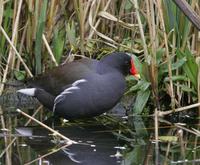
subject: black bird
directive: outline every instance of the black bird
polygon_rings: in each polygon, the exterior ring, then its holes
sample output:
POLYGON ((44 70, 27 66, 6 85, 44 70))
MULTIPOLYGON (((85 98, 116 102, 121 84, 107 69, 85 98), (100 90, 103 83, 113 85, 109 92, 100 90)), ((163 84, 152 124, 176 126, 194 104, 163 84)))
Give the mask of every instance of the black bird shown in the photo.
POLYGON ((124 94, 126 85, 125 80, 125 75, 131 74, 138 78, 139 75, 135 67, 133 60, 130 56, 125 53, 120 52, 116 52, 108 55, 104 57, 100 60, 88 59, 84 58, 70 63, 65 64, 55 68, 28 81, 29 88, 23 89, 18 90, 18 92, 28 95, 36 97, 42 104, 57 115, 66 119, 75 119, 80 118, 93 117, 101 114, 109 110, 115 106, 123 95, 124 94))

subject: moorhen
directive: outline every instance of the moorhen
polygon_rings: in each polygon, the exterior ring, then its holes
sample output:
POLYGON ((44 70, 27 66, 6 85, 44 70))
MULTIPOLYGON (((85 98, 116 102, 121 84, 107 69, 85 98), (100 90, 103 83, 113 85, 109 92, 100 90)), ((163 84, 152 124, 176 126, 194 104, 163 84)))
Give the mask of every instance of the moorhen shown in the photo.
POLYGON ((27 95, 36 97, 42 104, 57 115, 66 119, 75 119, 80 118, 93 117, 101 114, 109 110, 115 106, 123 95, 125 91, 126 84, 125 83, 125 76, 129 74, 129 73, 137 77, 139 76, 135 67, 133 60, 130 56, 125 53, 120 52, 116 52, 108 55, 104 57, 100 60, 89 59, 85 58, 69 63, 62 65, 51 70, 34 78, 27 81, 29 88, 17 90, 19 92, 27 95))

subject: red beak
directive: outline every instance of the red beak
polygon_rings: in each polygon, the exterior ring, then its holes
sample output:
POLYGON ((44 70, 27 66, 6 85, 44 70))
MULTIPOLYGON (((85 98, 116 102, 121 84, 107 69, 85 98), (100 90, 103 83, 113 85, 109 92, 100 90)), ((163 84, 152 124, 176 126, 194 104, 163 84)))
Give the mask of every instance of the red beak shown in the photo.
POLYGON ((131 59, 131 66, 130 73, 137 78, 140 78, 140 75, 138 73, 133 61, 133 59, 131 59))

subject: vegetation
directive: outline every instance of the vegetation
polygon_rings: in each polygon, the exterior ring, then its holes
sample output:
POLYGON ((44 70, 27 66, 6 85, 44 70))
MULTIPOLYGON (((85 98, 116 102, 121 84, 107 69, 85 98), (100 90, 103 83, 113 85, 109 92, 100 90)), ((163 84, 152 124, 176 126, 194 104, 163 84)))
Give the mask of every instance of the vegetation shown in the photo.
MULTIPOLYGON (((138 81, 131 77, 127 78, 128 84, 127 95, 136 97, 134 106, 131 109, 131 115, 145 115, 161 113, 167 110, 181 108, 199 102, 200 98, 199 60, 200 52, 199 32, 194 28, 190 22, 171 0, 157 0, 153 1, 127 0, 114 1, 110 0, 103 0, 99 1, 95 0, 76 0, 72 1, 68 0, 30 0, 26 1, 18 0, 0 0, 0 78, 1 82, 0 87, 0 94, 4 92, 6 82, 11 79, 23 80, 29 77, 31 77, 60 64, 85 56, 98 59, 107 54, 114 51, 121 51, 126 52, 132 55, 140 72, 142 79, 138 81)), ((196 0, 189 0, 190 6, 199 13, 199 2, 196 0)), ((140 150, 136 148, 127 154, 127 159, 131 162, 133 158, 137 156, 133 152, 140 150)), ((167 148, 165 162, 169 160, 167 148)), ((155 139, 158 140, 159 136, 155 134, 155 139)), ((173 149, 171 155, 175 154, 175 149, 173 149)), ((194 155, 190 156, 191 159, 195 159, 194 155)), ((184 153, 181 158, 188 154, 184 153)), ((199 131, 194 133, 199 135, 199 131)), ((186 151, 191 154, 191 150, 186 151)), ((179 156, 174 159, 178 160, 179 156)))

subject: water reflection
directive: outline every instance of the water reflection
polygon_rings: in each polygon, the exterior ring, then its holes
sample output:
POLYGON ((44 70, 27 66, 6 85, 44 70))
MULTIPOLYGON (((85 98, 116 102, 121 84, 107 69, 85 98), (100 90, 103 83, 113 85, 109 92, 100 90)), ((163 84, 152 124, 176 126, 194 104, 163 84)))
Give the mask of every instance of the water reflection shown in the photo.
MULTIPOLYGON (((55 165, 74 164, 92 165, 93 164, 101 165, 108 164, 113 165, 122 163, 122 151, 124 148, 120 146, 119 141, 112 135, 111 130, 109 130, 105 127, 101 125, 85 125, 87 126, 79 125, 74 125, 66 127, 55 127, 54 129, 58 131, 69 138, 78 142, 78 144, 74 144, 66 148, 64 148, 57 152, 45 157, 45 161, 46 160, 55 165)), ((53 138, 44 128, 33 127, 27 128, 18 128, 17 131, 21 134, 25 136, 29 135, 32 137, 26 139, 26 143, 40 155, 46 154, 56 148, 62 146, 64 142, 58 139, 53 138)))
MULTIPOLYGON (((16 113, 15 108, 7 108, 2 111, 4 115, 1 115, 1 127, 0 152, 1 164, 22 164, 30 162, 39 157, 35 164, 47 164, 60 165, 64 164, 103 165, 136 165, 143 164, 147 165, 151 164, 155 164, 155 133, 154 120, 153 116, 136 116, 124 117, 126 114, 122 105, 118 105, 111 114, 102 116, 94 119, 75 121, 64 123, 58 122, 49 118, 43 122, 52 127, 71 139, 80 143, 67 147, 63 147, 65 144, 62 139, 53 136, 45 128, 39 127, 36 123, 32 122, 33 127, 18 127, 25 123, 27 119, 16 113)), ((170 116, 164 119, 159 118, 159 147, 158 164, 190 164, 195 165, 200 163, 199 127, 199 120, 196 116, 184 118, 185 124, 176 124, 177 120, 169 121, 170 116)), ((41 121, 44 119, 43 112, 39 110, 40 114, 35 117, 41 121)), ((32 115, 31 111, 28 112, 32 115)))

